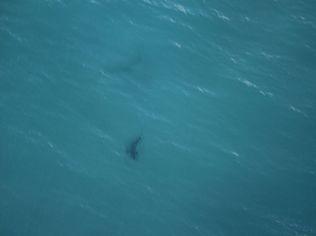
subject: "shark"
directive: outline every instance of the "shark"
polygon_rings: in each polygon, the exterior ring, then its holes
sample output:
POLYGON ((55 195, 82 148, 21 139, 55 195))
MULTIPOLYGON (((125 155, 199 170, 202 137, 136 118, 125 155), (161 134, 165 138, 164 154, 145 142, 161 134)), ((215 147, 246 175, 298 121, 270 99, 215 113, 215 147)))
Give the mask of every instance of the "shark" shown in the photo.
POLYGON ((131 143, 129 145, 126 150, 127 154, 129 154, 130 157, 134 160, 136 160, 138 154, 137 149, 138 144, 141 142, 142 138, 142 136, 138 135, 140 136, 135 137, 131 143))

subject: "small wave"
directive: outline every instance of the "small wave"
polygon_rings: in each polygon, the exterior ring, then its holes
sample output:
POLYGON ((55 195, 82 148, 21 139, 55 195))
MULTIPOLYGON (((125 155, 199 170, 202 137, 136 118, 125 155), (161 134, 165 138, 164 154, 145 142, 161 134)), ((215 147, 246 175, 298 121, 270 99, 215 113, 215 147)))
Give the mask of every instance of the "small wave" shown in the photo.
POLYGON ((190 10, 190 9, 181 4, 172 2, 170 1, 160 1, 146 0, 142 0, 143 2, 152 6, 157 7, 161 6, 167 9, 172 10, 188 15, 188 14, 193 15, 193 14, 190 10))
POLYGON ((212 96, 215 96, 216 95, 215 92, 213 92, 205 88, 198 86, 195 88, 200 92, 204 94, 208 94, 212 96))
POLYGON ((193 150, 192 149, 187 147, 187 146, 174 142, 171 142, 172 145, 177 148, 183 151, 189 152, 193 150))
POLYGON ((89 1, 91 4, 100 5, 100 2, 95 0, 89 0, 89 1))
POLYGON ((179 43, 175 41, 172 41, 172 44, 178 48, 182 48, 182 45, 179 43))
POLYGON ((196 85, 185 82, 183 82, 182 85, 184 86, 188 89, 194 90, 206 95, 211 95, 209 96, 215 97, 217 95, 214 91, 210 91, 210 90, 206 88, 201 85, 196 85))
POLYGON ((301 114, 306 117, 308 117, 306 113, 301 110, 297 108, 292 105, 289 105, 289 109, 293 111, 294 112, 301 114))
POLYGON ((24 41, 19 35, 13 32, 7 28, 5 27, 1 27, 0 30, 6 33, 15 40, 21 43, 22 42, 24 41))
POLYGON ((281 58, 281 56, 277 55, 270 54, 266 52, 262 51, 261 54, 262 55, 268 60, 277 59, 281 58))
POLYGON ((272 92, 262 90, 259 86, 252 82, 248 80, 240 78, 237 78, 237 80, 248 87, 253 88, 257 91, 260 92, 258 93, 264 96, 271 97, 273 97, 274 96, 272 92))
POLYGON ((153 112, 148 111, 143 108, 139 106, 135 105, 136 109, 144 115, 149 118, 153 120, 162 121, 160 122, 169 123, 170 125, 171 121, 161 115, 158 114, 153 112))
POLYGON ((213 10, 218 18, 225 21, 230 21, 231 19, 223 14, 222 12, 216 9, 213 9, 213 10))
POLYGON ((160 17, 160 18, 168 21, 174 24, 176 23, 176 20, 173 18, 169 16, 165 15, 163 16, 160 17))
POLYGON ((98 137, 105 140, 112 141, 113 141, 113 137, 108 134, 107 134, 100 129, 96 127, 90 127, 91 132, 98 137))
POLYGON ((174 4, 175 9, 176 9, 181 12, 185 14, 188 14, 188 10, 182 5, 178 4, 174 4))
POLYGON ((258 86, 252 82, 248 80, 244 79, 238 78, 238 82, 239 81, 249 87, 258 88, 258 86))

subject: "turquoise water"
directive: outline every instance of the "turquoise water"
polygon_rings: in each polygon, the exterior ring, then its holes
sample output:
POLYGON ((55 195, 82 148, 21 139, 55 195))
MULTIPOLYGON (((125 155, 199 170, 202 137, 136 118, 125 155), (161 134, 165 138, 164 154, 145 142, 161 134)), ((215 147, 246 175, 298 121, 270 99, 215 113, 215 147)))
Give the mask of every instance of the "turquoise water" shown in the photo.
POLYGON ((271 235, 316 235, 316 94, 316 2, 307 0, 267 0, 263 1, 243 0, 234 1, 224 0, 73 0, 1 0, 0 7, 0 236, 31 235, 226 235, 242 236, 271 235), (125 150, 137 136, 142 136, 136 160, 131 159, 125 150))

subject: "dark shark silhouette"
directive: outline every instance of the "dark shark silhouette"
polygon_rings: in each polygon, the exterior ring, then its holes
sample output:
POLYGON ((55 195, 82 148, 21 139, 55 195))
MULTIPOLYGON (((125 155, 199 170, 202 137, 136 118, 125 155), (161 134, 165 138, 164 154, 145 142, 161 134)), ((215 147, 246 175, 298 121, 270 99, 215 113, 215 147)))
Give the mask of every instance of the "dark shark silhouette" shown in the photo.
POLYGON ((142 139, 142 136, 137 136, 130 144, 127 148, 127 154, 129 154, 132 159, 135 160, 136 160, 138 154, 137 149, 138 144, 139 144, 142 139))

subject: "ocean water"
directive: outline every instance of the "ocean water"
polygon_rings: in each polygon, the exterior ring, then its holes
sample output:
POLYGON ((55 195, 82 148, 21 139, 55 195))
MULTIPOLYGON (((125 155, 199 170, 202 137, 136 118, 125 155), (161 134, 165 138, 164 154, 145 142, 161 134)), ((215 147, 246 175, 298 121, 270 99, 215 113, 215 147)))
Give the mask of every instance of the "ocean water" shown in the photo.
POLYGON ((0 236, 31 235, 176 235, 247 236, 268 235, 309 236, 316 235, 316 70, 316 2, 312 0, 124 0, 0 0, 0 236), (126 151, 139 135, 142 139, 137 147, 138 157, 134 161, 126 151))

